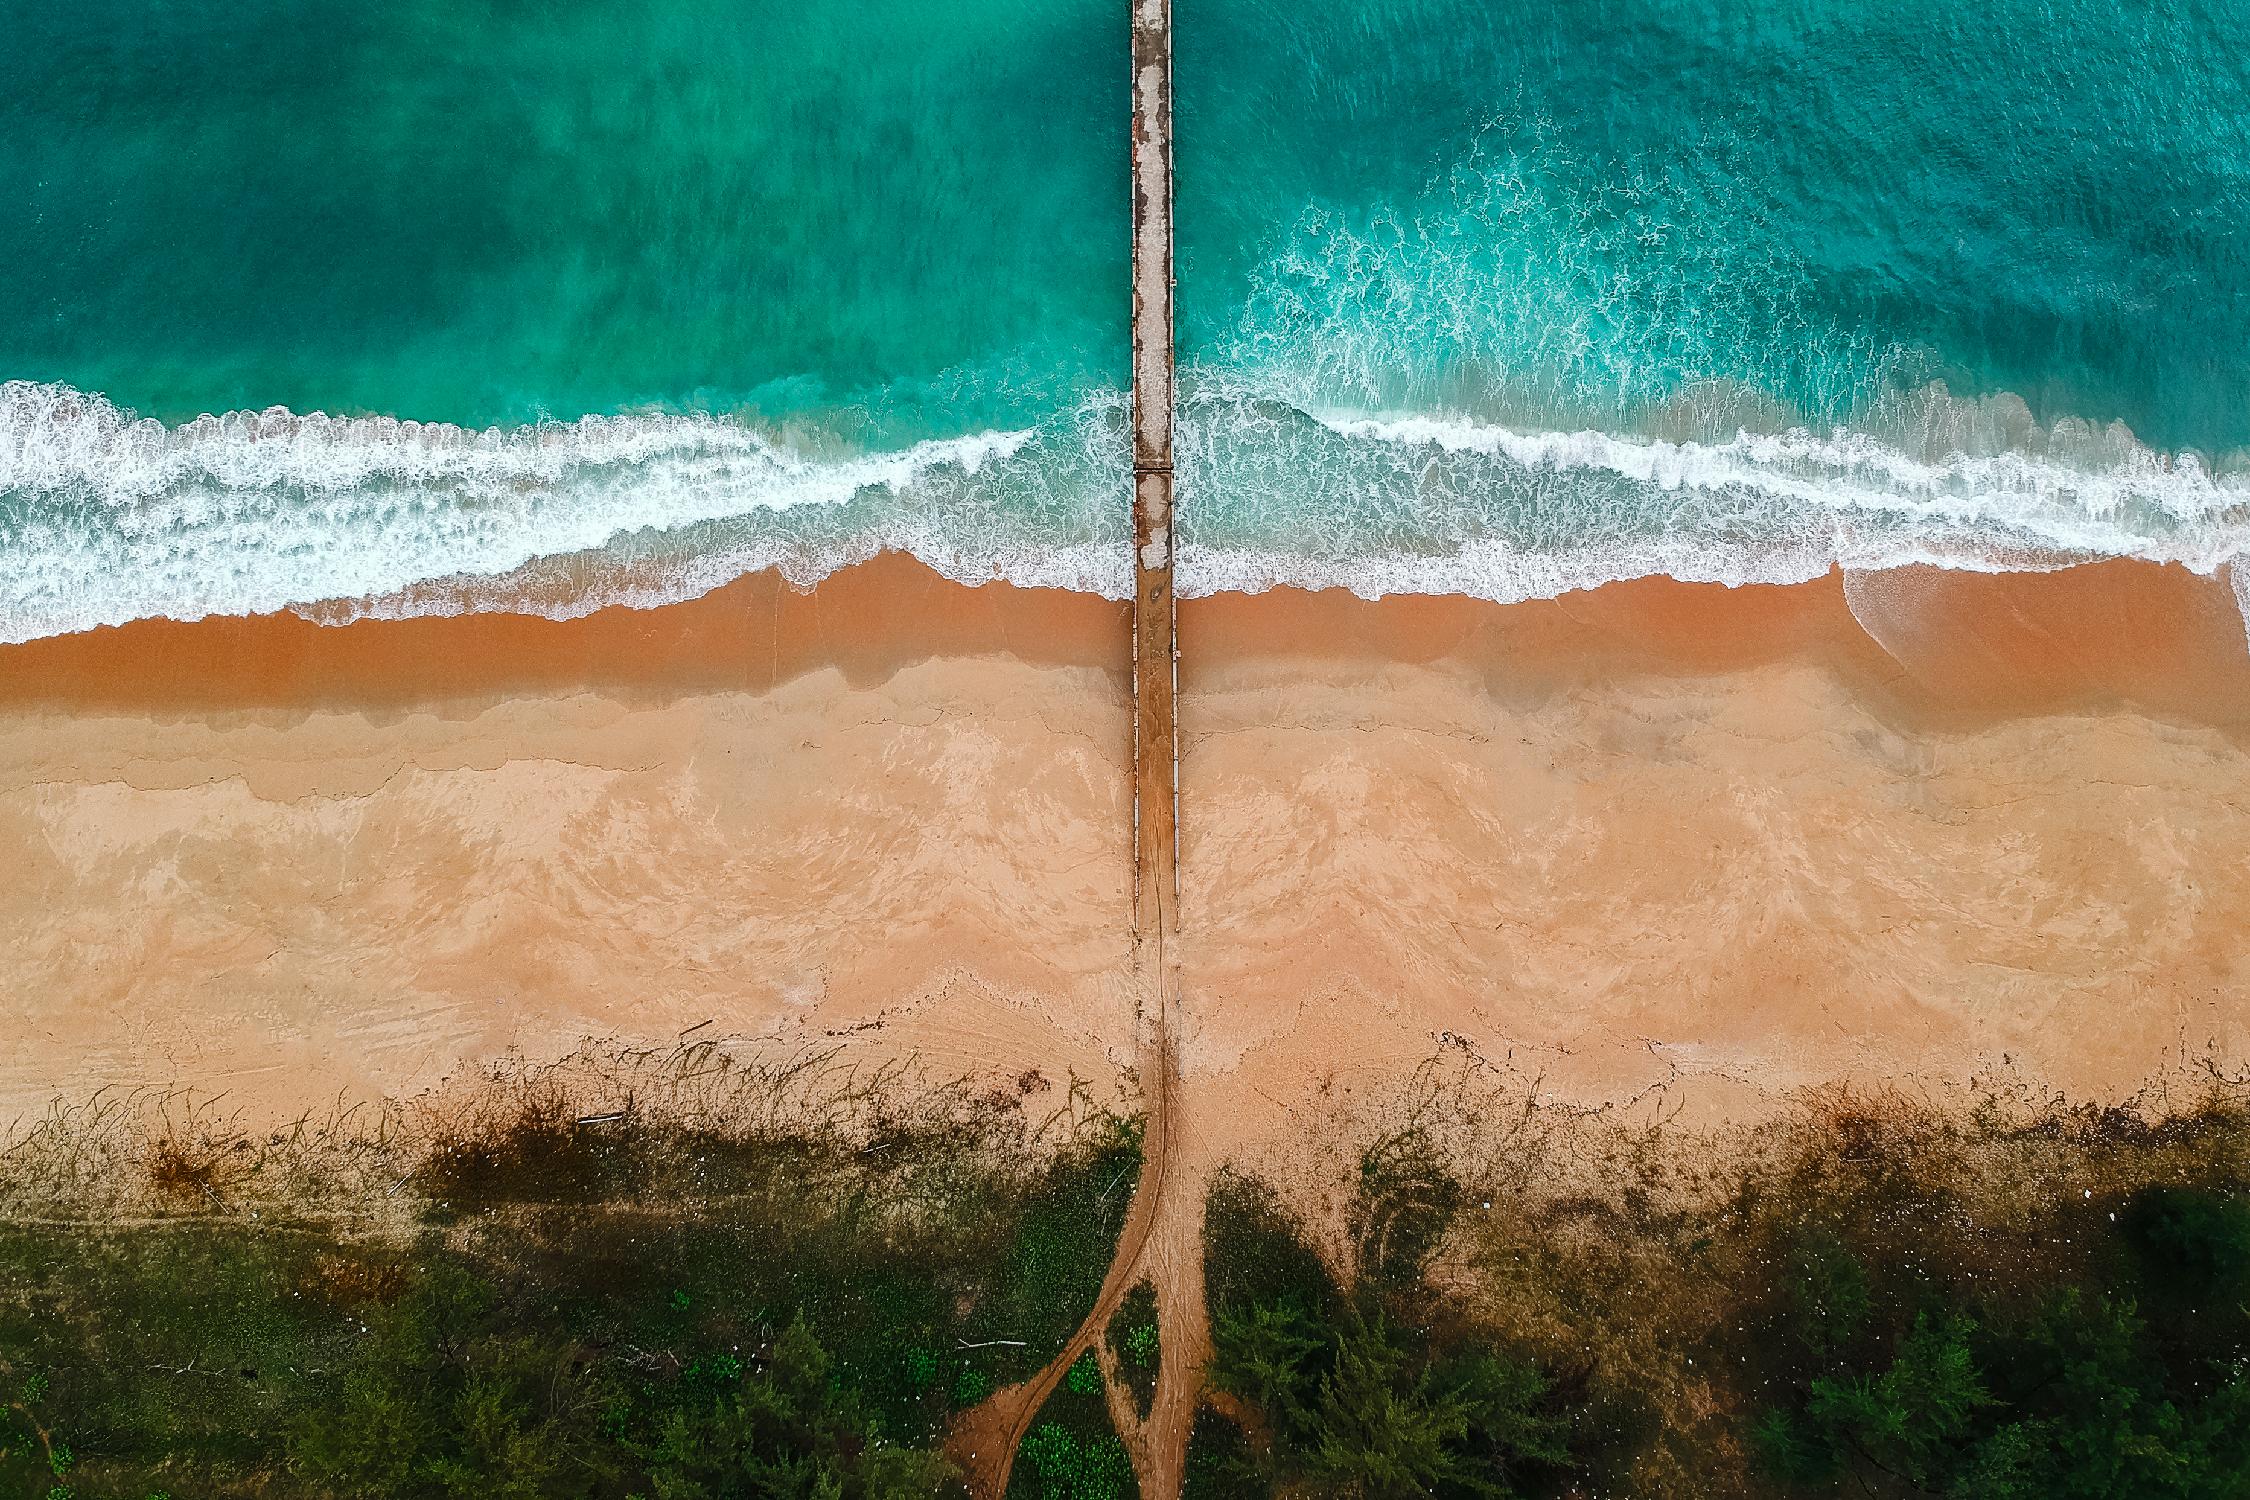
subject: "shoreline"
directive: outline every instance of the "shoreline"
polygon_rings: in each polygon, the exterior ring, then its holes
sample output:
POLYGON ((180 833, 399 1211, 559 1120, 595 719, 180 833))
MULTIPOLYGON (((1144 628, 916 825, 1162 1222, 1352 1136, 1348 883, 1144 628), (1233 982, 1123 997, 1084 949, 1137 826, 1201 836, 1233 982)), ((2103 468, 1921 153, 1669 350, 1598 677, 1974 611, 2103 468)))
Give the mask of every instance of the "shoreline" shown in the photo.
MULTIPOLYGON (((1684 583, 1657 574, 1510 604, 1453 594, 1394 594, 1370 601, 1338 587, 1182 596, 1183 673, 1263 655, 1428 664, 1451 656, 1505 656, 1514 677, 1551 683, 1607 672, 1703 673, 1737 670, 1798 654, 1890 691, 1894 712, 1974 719, 2058 711, 2106 701, 2221 726, 2250 725, 2250 633, 2227 582, 2174 564, 2114 559, 2037 572, 1987 573, 1918 565, 1783 584, 1684 583)), ((859 689, 928 659, 1007 655, 1034 665, 1098 668, 1128 682, 1130 599, 1005 582, 957 584, 906 553, 887 551, 802 588, 764 569, 687 600, 650 607, 613 605, 573 618, 486 611, 325 622, 291 611, 179 621, 158 617, 0 646, 0 707, 196 714, 338 706, 378 713, 408 706, 578 690, 636 703, 707 691, 763 691, 828 667, 859 689)))
MULTIPOLYGON (((1738 589, 1647 580, 1525 605, 1287 591, 1180 603, 1184 1132, 1213 1151, 1286 1137, 1294 1111, 1336 1090, 1372 1092, 1448 1047, 1573 1103, 1750 1118, 1789 1093, 1836 1083, 1941 1089, 1997 1075, 2104 1099, 2250 1057, 2250 972, 2230 952, 2249 912, 2249 654, 2227 585, 2173 567, 2118 562, 2046 575, 1890 574, 1738 589)), ((0 1116, 96 1089, 193 1083, 277 1116, 342 1095, 413 1095, 507 1053, 559 1055, 588 1037, 664 1041, 700 1022, 746 1046, 831 1045, 973 1071, 1120 1080, 1132 1060, 1126 603, 997 583, 969 589, 890 554, 801 592, 762 574, 684 604, 568 620, 474 615, 319 626, 293 616, 128 625, 0 649, 0 844, 24 875, 0 916, 19 1049, 0 1073, 0 1116)))

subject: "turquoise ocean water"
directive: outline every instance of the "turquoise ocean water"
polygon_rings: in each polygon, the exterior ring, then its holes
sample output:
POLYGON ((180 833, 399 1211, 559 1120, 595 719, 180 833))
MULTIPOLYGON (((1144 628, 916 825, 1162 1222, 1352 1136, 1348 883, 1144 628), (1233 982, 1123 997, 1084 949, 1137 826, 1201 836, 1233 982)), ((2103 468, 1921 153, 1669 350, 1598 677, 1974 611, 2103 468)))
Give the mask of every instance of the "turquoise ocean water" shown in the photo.
MULTIPOLYGON (((583 609, 688 596, 765 565, 807 581, 883 547, 905 547, 953 576, 1124 591, 1125 97, 1123 7, 1075 0, 863 0, 856 4, 251 0, 235 5, 0 0, 0 640, 137 617, 304 607, 322 618, 481 608, 583 609)), ((2250 545, 2250 6, 1999 0, 1983 5, 1384 1, 1353 6, 1177 0, 1183 587, 1192 592, 1287 583, 1522 598, 1649 572, 1741 582, 1924 559, 1989 569, 2131 554, 2216 568, 2250 545)))

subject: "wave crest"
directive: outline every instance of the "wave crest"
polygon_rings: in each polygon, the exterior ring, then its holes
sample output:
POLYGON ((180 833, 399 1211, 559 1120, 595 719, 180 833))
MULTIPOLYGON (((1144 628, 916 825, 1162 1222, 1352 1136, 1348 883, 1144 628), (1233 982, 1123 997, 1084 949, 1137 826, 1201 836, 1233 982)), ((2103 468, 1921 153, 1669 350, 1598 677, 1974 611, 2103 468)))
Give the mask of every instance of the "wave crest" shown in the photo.
POLYGON ((2150 450, 2121 425, 2066 420, 2041 428, 2015 397, 1956 399, 1937 386, 1866 409, 1852 427, 1793 426, 1692 437, 1518 427, 1464 416, 1308 413, 1222 373, 1203 372, 1183 424, 1181 586, 1189 594, 1276 586, 1343 587, 1368 597, 1397 592, 1460 593, 1507 603, 1649 574, 1728 584, 1802 581, 1835 567, 1884 568, 1919 562, 1989 571, 2055 567, 2112 555, 2177 563, 2211 573, 2250 545, 2250 481, 2239 464, 2150 450))
MULTIPOLYGON (((950 578, 1127 595, 1130 585, 1123 394, 1099 390, 1025 428, 943 437, 870 452, 800 421, 787 439, 740 418, 641 414, 483 431, 389 419, 242 412, 166 427, 64 386, 0 385, 0 639, 16 641, 153 615, 184 619, 291 608, 322 621, 495 610, 569 617, 612 605, 650 607, 702 594, 750 571, 773 569, 802 586, 884 550, 908 551, 950 578)), ((1187 596, 1291 586, 1381 594, 1450 592, 1508 603, 1650 574, 1725 584, 1797 582, 1829 571, 1926 563, 1981 570, 2036 569, 2117 555, 2184 564, 2208 574, 2250 550, 2250 477, 2241 461, 2153 451, 2120 424, 2038 423, 2014 397, 1958 399, 1936 386, 1865 407, 1849 426, 1727 423, 1742 402, 1709 402, 1663 434, 1553 429, 1435 413, 1311 412, 1226 370, 1188 370, 1179 427, 1180 591, 1187 596)))
MULTIPOLYGON (((543 560, 665 550, 653 538, 694 536, 706 544, 669 592, 716 585, 710 559, 730 552, 814 578, 885 544, 954 554, 958 573, 998 576, 1023 554, 1089 525, 1088 482, 1108 415, 1096 401, 1035 428, 934 438, 889 451, 858 451, 818 432, 788 441, 741 420, 701 415, 621 415, 483 430, 387 419, 240 411, 168 427, 66 386, 0 384, 0 551, 11 563, 0 583, 0 639, 16 641, 140 617, 264 612, 319 600, 437 597, 432 581, 453 580, 467 607, 516 608, 502 579, 543 560)), ((544 611, 563 605, 526 594, 521 602, 544 611)))

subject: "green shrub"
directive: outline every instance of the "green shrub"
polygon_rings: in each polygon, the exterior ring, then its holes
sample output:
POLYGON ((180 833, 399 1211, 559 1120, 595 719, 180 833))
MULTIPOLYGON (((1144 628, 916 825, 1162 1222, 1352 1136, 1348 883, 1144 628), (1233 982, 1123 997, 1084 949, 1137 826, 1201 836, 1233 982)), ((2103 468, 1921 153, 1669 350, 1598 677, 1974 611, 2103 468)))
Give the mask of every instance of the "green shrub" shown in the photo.
POLYGON ((290 1443, 291 1458, 301 1471, 337 1489, 414 1500, 421 1497, 592 1495, 617 1472, 621 1458, 600 1441, 594 1419, 621 1397, 617 1385, 558 1339, 510 1333, 495 1316, 497 1297, 492 1287, 461 1266, 441 1261, 394 1305, 367 1311, 367 1338, 325 1400, 299 1420, 290 1443))
POLYGON ((1106 1336, 1122 1377, 1134 1397, 1138 1413, 1145 1419, 1151 1409, 1161 1361, 1161 1339, 1155 1292, 1151 1283, 1142 1279, 1122 1299, 1108 1326, 1106 1336))
POLYGON ((1421 1280, 1455 1194, 1436 1185, 1425 1161, 1410 1158, 1403 1183, 1386 1180, 1380 1156, 1362 1175, 1355 1226, 1362 1255, 1383 1272, 1344 1296, 1277 1203, 1240 1181, 1222 1182, 1213 1194, 1206 1280, 1215 1287, 1211 1382, 1255 1413, 1263 1438, 1247 1454, 1212 1461, 1266 1492, 1346 1497, 1506 1496, 1571 1463, 1566 1420, 1549 1377, 1527 1361, 1511 1358, 1456 1323, 1441 1337, 1399 1323, 1383 1310, 1386 1300, 1431 1305, 1443 1299, 1421 1280))
POLYGON ((1809 1387, 1799 1426, 1809 1443, 1820 1450, 1826 1467, 1840 1471, 1854 1455, 1874 1467, 1925 1488, 1949 1474, 1979 1411, 1993 1403, 1969 1345, 1975 1322, 1959 1315, 1933 1319, 1920 1316, 1896 1355, 1880 1373, 1816 1379, 1809 1387))
POLYGON ((187 1217, 93 1232, 76 1225, 0 1224, 0 1491, 43 1496, 60 1479, 25 1420, 52 1432, 74 1500, 139 1500, 158 1491, 216 1497, 672 1497, 789 1494, 928 1496, 952 1485, 938 1450, 953 1414, 1042 1363, 1085 1315, 1108 1263, 1139 1158, 1136 1126, 1096 1115, 1051 1154, 1029 1152, 1023 1134, 992 1115, 886 1130, 875 1149, 840 1135, 728 1141, 636 1123, 581 1142, 550 1110, 533 1112, 522 1139, 449 1139, 455 1159, 414 1179, 447 1184, 413 1241, 353 1240, 331 1223, 253 1224, 187 1217), (35 1405, 4 1399, 33 1372, 52 1374, 35 1405))
POLYGON ((1802 1402, 1767 1410, 1753 1426, 1753 1441, 1771 1475, 1797 1488, 1907 1494, 1932 1493, 1982 1500, 2082 1500, 2125 1495, 2201 1500, 2250 1493, 2250 1383, 2239 1349, 2217 1365, 2219 1380, 2201 1393, 2185 1388, 2149 1338, 2147 1325, 2130 1302, 2067 1285, 2051 1294, 2032 1316, 2015 1322, 1991 1322, 1965 1311, 1921 1312, 1903 1337, 1876 1361, 1812 1380, 1802 1402))
POLYGON ((1074 1395, 1099 1396, 1103 1389, 1103 1382, 1095 1355, 1090 1351, 1080 1355, 1066 1371, 1062 1389, 1074 1395))
POLYGON ((1797 1243, 1789 1255, 1783 1285, 1786 1302, 1785 1325, 1791 1337, 1809 1354, 1819 1359, 1838 1355, 1865 1334, 1872 1308, 1865 1268, 1850 1249, 1830 1235, 1814 1234, 1797 1243))
POLYGON ((1025 1437, 1011 1475, 1008 1494, 1018 1500, 1124 1500, 1139 1493, 1126 1450, 1111 1425, 1099 1365, 1089 1351, 1074 1362, 1025 1437))
POLYGON ((665 1413, 647 1439, 631 1444, 656 1500, 754 1500, 768 1496, 820 1496, 843 1500, 904 1500, 936 1494, 956 1473, 942 1456, 928 1449, 891 1447, 872 1437, 854 1400, 835 1386, 830 1358, 800 1320, 777 1339, 761 1370, 700 1401, 685 1403, 665 1413))
POLYGON ((1025 1440, 1010 1493, 1029 1493, 1043 1500, 1120 1500, 1138 1493, 1124 1445, 1111 1431, 1088 1435, 1073 1432, 1058 1421, 1048 1420, 1036 1424, 1025 1440))
POLYGON ((2204 1189, 2158 1186, 2137 1192, 2127 1201, 2121 1220, 2126 1237, 2146 1260, 2153 1275, 2192 1295, 2241 1295, 2250 1291, 2250 1202, 2204 1189))

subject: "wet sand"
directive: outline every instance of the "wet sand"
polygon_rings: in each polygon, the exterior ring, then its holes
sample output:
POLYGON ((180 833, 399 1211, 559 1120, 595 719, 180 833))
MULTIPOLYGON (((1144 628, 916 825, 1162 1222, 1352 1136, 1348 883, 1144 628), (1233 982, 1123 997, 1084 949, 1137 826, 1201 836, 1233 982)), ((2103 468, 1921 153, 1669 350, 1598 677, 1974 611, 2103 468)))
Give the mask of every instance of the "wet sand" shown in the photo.
MULTIPOLYGON (((1190 1134, 1213 1149, 1299 1128, 1339 1092, 1382 1089, 1447 1045, 1575 1103, 1751 1116, 1794 1090, 1839 1081, 1943 1091, 1997 1076, 2101 1099, 2250 1062, 2249 651, 2227 586, 2173 569, 2109 565, 1996 578, 1921 570, 1740 591, 1651 580, 1524 606, 1280 592, 1182 605, 1182 1069, 1190 1134)), ((294 617, 137 625, 0 650, 0 996, 17 1042, 0 1061, 0 1120, 100 1087, 196 1084, 259 1114, 433 1086, 511 1049, 542 1058, 592 1036, 661 1043, 702 1022, 748 1046, 834 1045, 979 1075, 1076 1072, 1107 1088, 1132 1060, 1126 606, 1076 595, 952 584, 889 556, 800 594, 761 576, 685 605, 561 622, 494 616, 317 626, 294 617)))

